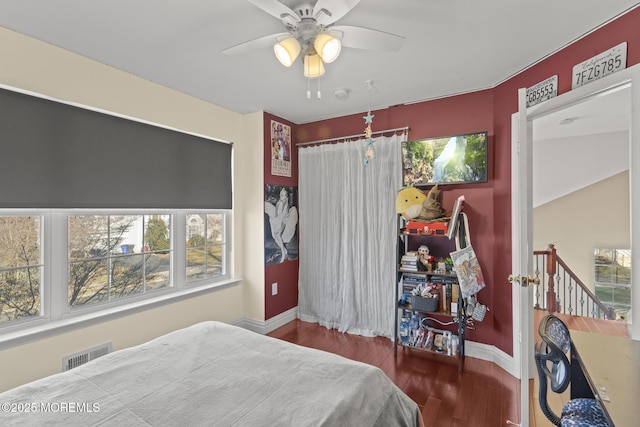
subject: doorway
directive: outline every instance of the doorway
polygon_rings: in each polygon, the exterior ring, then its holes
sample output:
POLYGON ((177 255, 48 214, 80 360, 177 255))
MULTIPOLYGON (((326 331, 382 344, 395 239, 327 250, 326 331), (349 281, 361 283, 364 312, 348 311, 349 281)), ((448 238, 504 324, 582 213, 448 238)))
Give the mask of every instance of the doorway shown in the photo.
MULTIPOLYGON (((632 67, 532 107, 526 108, 526 89, 519 90, 519 112, 513 115, 512 125, 512 270, 514 275, 523 276, 533 273, 532 263, 533 241, 533 176, 534 162, 533 149, 536 127, 557 123, 566 118, 577 117, 576 111, 595 106, 598 101, 613 100, 607 96, 618 94, 622 91, 628 91, 628 99, 626 107, 629 135, 627 140, 630 196, 630 219, 640 214, 640 150, 633 147, 640 147, 640 133, 632 133, 631 128, 640 129, 640 114, 630 115, 629 111, 640 111, 640 64, 632 67)), ((521 420, 529 421, 529 379, 533 377, 534 372, 533 355, 533 292, 531 287, 513 286, 513 341, 514 369, 521 380, 521 420)), ((632 310, 637 312, 640 305, 640 291, 632 292, 632 310)), ((631 228, 631 249, 635 242, 640 242, 640 227, 631 228)), ((632 270, 640 271, 640 253, 634 253, 632 249, 632 270)), ((636 322, 631 328, 632 339, 640 339, 640 322, 636 322)), ((638 290, 638 285, 631 285, 638 290)), ((541 128, 536 132, 544 132, 541 128)))

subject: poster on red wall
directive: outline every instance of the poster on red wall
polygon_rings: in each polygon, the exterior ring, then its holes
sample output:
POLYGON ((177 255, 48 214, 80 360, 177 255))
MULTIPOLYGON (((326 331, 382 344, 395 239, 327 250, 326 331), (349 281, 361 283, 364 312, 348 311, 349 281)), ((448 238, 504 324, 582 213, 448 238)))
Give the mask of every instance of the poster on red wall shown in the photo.
POLYGON ((266 184, 265 191, 265 265, 284 262, 288 260, 294 260, 298 258, 298 246, 297 229, 298 222, 297 199, 297 188, 266 184))
POLYGON ((273 120, 271 122, 271 175, 291 177, 291 127, 273 120))

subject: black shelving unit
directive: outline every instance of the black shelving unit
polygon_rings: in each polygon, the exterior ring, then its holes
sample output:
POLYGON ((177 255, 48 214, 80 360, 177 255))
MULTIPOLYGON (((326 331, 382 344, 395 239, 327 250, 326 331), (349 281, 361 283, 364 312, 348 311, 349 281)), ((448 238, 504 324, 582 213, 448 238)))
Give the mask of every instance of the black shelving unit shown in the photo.
MULTIPOLYGON (((420 271, 406 271, 401 268, 401 258, 409 249, 411 239, 422 237, 428 237, 432 239, 449 239, 444 235, 424 235, 406 232, 405 221, 402 217, 398 215, 398 228, 397 273, 395 291, 395 299, 396 303, 394 329, 394 356, 396 356, 398 347, 412 349, 418 351, 423 351, 446 357, 458 357, 458 370, 462 371, 464 363, 465 349, 465 330, 468 318, 466 311, 465 302, 461 292, 458 292, 458 307, 456 315, 446 311, 438 311, 432 312, 417 310, 412 307, 410 303, 402 304, 400 293, 401 283, 405 274, 418 275, 424 275, 426 281, 457 282, 457 275, 453 273, 448 273, 420 271), (456 355, 451 355, 420 347, 406 346, 401 343, 399 338, 400 314, 405 310, 419 312, 422 319, 426 319, 425 327, 438 333, 448 330, 453 325, 457 326, 458 346, 458 351, 456 355)), ((463 221, 458 221, 456 233, 457 240, 461 246, 467 241, 466 236, 467 231, 463 221)))

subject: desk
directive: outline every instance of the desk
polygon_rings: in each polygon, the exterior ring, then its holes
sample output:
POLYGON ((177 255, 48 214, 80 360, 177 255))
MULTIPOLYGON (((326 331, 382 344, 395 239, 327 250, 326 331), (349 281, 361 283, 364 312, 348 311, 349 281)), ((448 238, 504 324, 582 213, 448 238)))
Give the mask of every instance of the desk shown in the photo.
POLYGON ((613 426, 620 427, 635 426, 640 425, 640 402, 638 398, 640 394, 640 341, 634 341, 630 339, 599 334, 571 330, 571 362, 572 366, 571 381, 571 398, 584 397, 597 398, 613 426))

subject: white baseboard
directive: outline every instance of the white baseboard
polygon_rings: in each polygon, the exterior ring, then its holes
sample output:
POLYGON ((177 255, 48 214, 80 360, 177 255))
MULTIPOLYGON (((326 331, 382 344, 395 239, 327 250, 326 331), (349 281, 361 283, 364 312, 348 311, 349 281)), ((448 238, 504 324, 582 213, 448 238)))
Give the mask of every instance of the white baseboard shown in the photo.
POLYGON ((511 375, 517 378, 515 374, 514 361, 513 357, 492 345, 491 345, 465 340, 465 356, 472 357, 492 362, 499 366, 511 375))
POLYGON ((284 312, 265 321, 256 320, 254 319, 244 318, 231 322, 233 324, 264 335, 296 319, 297 317, 297 306, 284 312))

